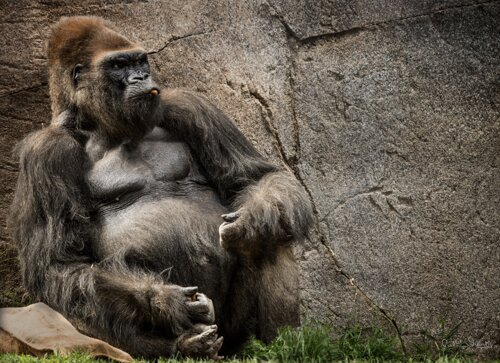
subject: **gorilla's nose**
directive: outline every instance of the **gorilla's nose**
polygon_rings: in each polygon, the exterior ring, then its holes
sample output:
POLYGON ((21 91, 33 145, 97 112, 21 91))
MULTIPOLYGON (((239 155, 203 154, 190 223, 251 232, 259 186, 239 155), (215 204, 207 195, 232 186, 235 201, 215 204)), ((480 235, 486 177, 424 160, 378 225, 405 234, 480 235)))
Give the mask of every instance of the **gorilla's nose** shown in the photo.
POLYGON ((127 80, 129 84, 135 84, 141 81, 142 81, 146 80, 149 76, 149 74, 148 73, 144 73, 140 72, 142 73, 134 73, 129 76, 127 80))

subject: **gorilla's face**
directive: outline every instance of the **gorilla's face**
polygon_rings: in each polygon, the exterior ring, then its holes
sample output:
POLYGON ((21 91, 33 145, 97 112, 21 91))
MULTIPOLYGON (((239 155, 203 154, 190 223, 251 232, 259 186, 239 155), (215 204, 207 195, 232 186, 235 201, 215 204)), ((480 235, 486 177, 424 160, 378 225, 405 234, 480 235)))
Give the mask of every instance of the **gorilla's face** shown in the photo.
POLYGON ((155 113, 159 104, 159 95, 160 91, 158 86, 151 76, 147 55, 142 49, 136 48, 129 50, 123 50, 108 52, 98 57, 94 57, 93 61, 89 66, 78 65, 74 68, 73 77, 77 92, 77 105, 92 115, 97 115, 100 119, 96 120, 113 138, 139 138, 155 126, 155 113))

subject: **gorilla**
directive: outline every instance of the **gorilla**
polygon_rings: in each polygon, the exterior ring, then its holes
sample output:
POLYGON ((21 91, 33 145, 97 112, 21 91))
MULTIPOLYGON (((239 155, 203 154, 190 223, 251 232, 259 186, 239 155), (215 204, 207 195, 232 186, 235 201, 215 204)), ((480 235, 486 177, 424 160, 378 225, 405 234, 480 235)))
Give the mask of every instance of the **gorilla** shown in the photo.
POLYGON ((279 326, 299 324, 298 268, 292 253, 292 242, 304 240, 312 223, 312 206, 299 182, 288 172, 266 161, 227 116, 201 95, 185 90, 160 88, 152 77, 146 51, 114 30, 112 25, 97 17, 67 17, 54 24, 48 43, 49 83, 53 116, 48 126, 29 135, 17 146, 20 170, 12 208, 11 221, 25 286, 32 296, 62 313, 83 332, 106 341, 136 356, 153 357, 181 354, 185 356, 214 358, 236 351, 250 334, 267 341, 274 337, 279 326))

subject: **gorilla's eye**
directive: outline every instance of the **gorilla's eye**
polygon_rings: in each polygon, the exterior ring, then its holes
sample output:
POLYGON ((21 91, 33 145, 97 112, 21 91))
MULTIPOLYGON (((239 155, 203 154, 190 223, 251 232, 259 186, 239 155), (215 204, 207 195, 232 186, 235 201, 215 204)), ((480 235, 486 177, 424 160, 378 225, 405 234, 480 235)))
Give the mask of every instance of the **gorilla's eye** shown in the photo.
POLYGON ((115 69, 119 69, 124 68, 127 64, 125 60, 117 59, 119 60, 114 60, 112 63, 112 68, 115 69))

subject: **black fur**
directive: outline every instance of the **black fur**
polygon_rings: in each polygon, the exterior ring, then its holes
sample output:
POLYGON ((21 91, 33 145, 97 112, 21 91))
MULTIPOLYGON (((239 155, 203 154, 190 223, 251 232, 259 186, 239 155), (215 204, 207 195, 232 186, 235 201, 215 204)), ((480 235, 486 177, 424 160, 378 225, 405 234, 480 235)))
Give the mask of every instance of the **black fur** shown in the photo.
MULTIPOLYGON (((180 352, 192 356, 216 357, 222 343, 217 334, 226 336, 225 352, 234 351, 250 333, 267 340, 271 339, 280 325, 299 323, 298 272, 289 242, 304 239, 312 222, 311 206, 301 186, 293 176, 266 161, 224 114, 202 96, 185 90, 161 90, 161 97, 149 92, 155 85, 147 76, 138 83, 123 81, 123 88, 115 81, 120 77, 107 67, 108 57, 96 65, 90 61, 100 52, 117 51, 134 57, 139 48, 114 32, 98 18, 65 18, 55 26, 50 42, 51 94, 55 114, 50 126, 28 136, 19 145, 20 172, 12 210, 11 222, 19 252, 24 282, 29 292, 69 318, 83 331, 110 342, 133 354, 152 357, 180 352)), ((130 61, 127 72, 144 72, 146 66, 130 61)))

